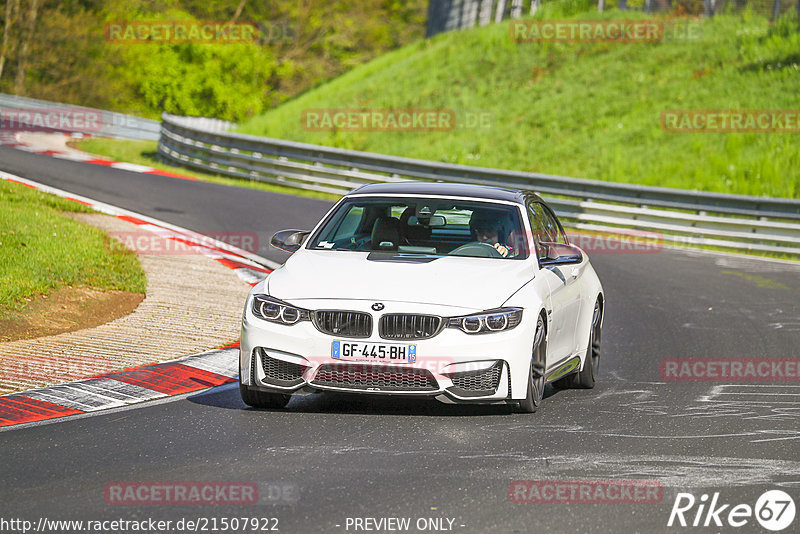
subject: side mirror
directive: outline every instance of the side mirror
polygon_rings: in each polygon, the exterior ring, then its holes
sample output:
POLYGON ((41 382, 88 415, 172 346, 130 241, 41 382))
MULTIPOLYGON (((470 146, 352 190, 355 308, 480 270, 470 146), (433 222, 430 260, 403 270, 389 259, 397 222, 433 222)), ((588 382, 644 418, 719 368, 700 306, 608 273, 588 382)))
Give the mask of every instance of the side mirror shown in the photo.
POLYGON ((270 243, 273 247, 292 253, 298 250, 306 237, 310 234, 310 231, 304 231, 292 229, 287 229, 275 233, 271 239, 270 243))
POLYGON ((547 256, 539 259, 541 267, 550 266, 555 266, 577 264, 583 262, 583 255, 580 249, 573 245, 565 245, 560 243, 548 242, 543 242, 539 244, 547 251, 547 256))

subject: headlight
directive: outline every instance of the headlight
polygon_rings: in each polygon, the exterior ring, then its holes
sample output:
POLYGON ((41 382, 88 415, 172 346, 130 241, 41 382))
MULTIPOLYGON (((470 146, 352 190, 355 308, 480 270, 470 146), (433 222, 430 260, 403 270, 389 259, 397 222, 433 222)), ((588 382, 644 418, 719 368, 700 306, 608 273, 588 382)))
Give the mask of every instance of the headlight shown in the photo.
POLYGON ((523 309, 518 308, 505 308, 467 316, 455 317, 448 319, 447 326, 451 328, 457 328, 468 334, 481 334, 509 330, 517 326, 521 321, 523 309))
POLYGON ((253 299, 252 310, 255 316, 261 319, 285 325, 291 325, 302 321, 306 321, 310 320, 310 311, 295 307, 281 301, 265 295, 255 295, 253 299))

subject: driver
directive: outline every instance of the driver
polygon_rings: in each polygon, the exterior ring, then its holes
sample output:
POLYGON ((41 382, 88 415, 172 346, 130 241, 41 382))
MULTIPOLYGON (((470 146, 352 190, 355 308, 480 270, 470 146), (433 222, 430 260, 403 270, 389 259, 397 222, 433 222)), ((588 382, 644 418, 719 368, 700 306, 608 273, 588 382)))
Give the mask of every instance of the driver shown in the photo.
POLYGON ((471 217, 469 225, 473 236, 476 241, 488 244, 494 248, 504 257, 511 257, 516 254, 512 248, 505 242, 505 236, 501 240, 502 225, 500 216, 488 212, 480 211, 474 211, 471 217))

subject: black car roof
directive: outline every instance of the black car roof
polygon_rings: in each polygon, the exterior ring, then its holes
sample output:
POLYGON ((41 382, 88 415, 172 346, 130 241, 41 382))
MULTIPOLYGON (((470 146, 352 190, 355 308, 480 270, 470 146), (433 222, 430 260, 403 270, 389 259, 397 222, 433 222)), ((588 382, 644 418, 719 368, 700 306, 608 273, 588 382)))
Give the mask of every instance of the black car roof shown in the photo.
POLYGON ((371 184, 362 186, 348 194, 372 194, 435 195, 509 201, 517 203, 523 203, 528 199, 532 197, 541 202, 541 199, 535 193, 531 192, 491 186, 454 183, 428 182, 402 182, 371 184))

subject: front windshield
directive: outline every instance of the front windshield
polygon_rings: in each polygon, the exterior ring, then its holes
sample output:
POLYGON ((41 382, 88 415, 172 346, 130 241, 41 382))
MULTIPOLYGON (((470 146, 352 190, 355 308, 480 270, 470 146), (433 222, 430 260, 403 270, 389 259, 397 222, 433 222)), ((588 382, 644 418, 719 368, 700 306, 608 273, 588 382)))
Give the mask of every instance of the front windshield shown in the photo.
POLYGON ((379 251, 406 254, 466 256, 508 259, 523 259, 528 256, 518 207, 511 205, 469 200, 451 200, 440 198, 397 198, 365 197, 346 199, 331 215, 310 242, 309 248, 317 250, 379 251))

